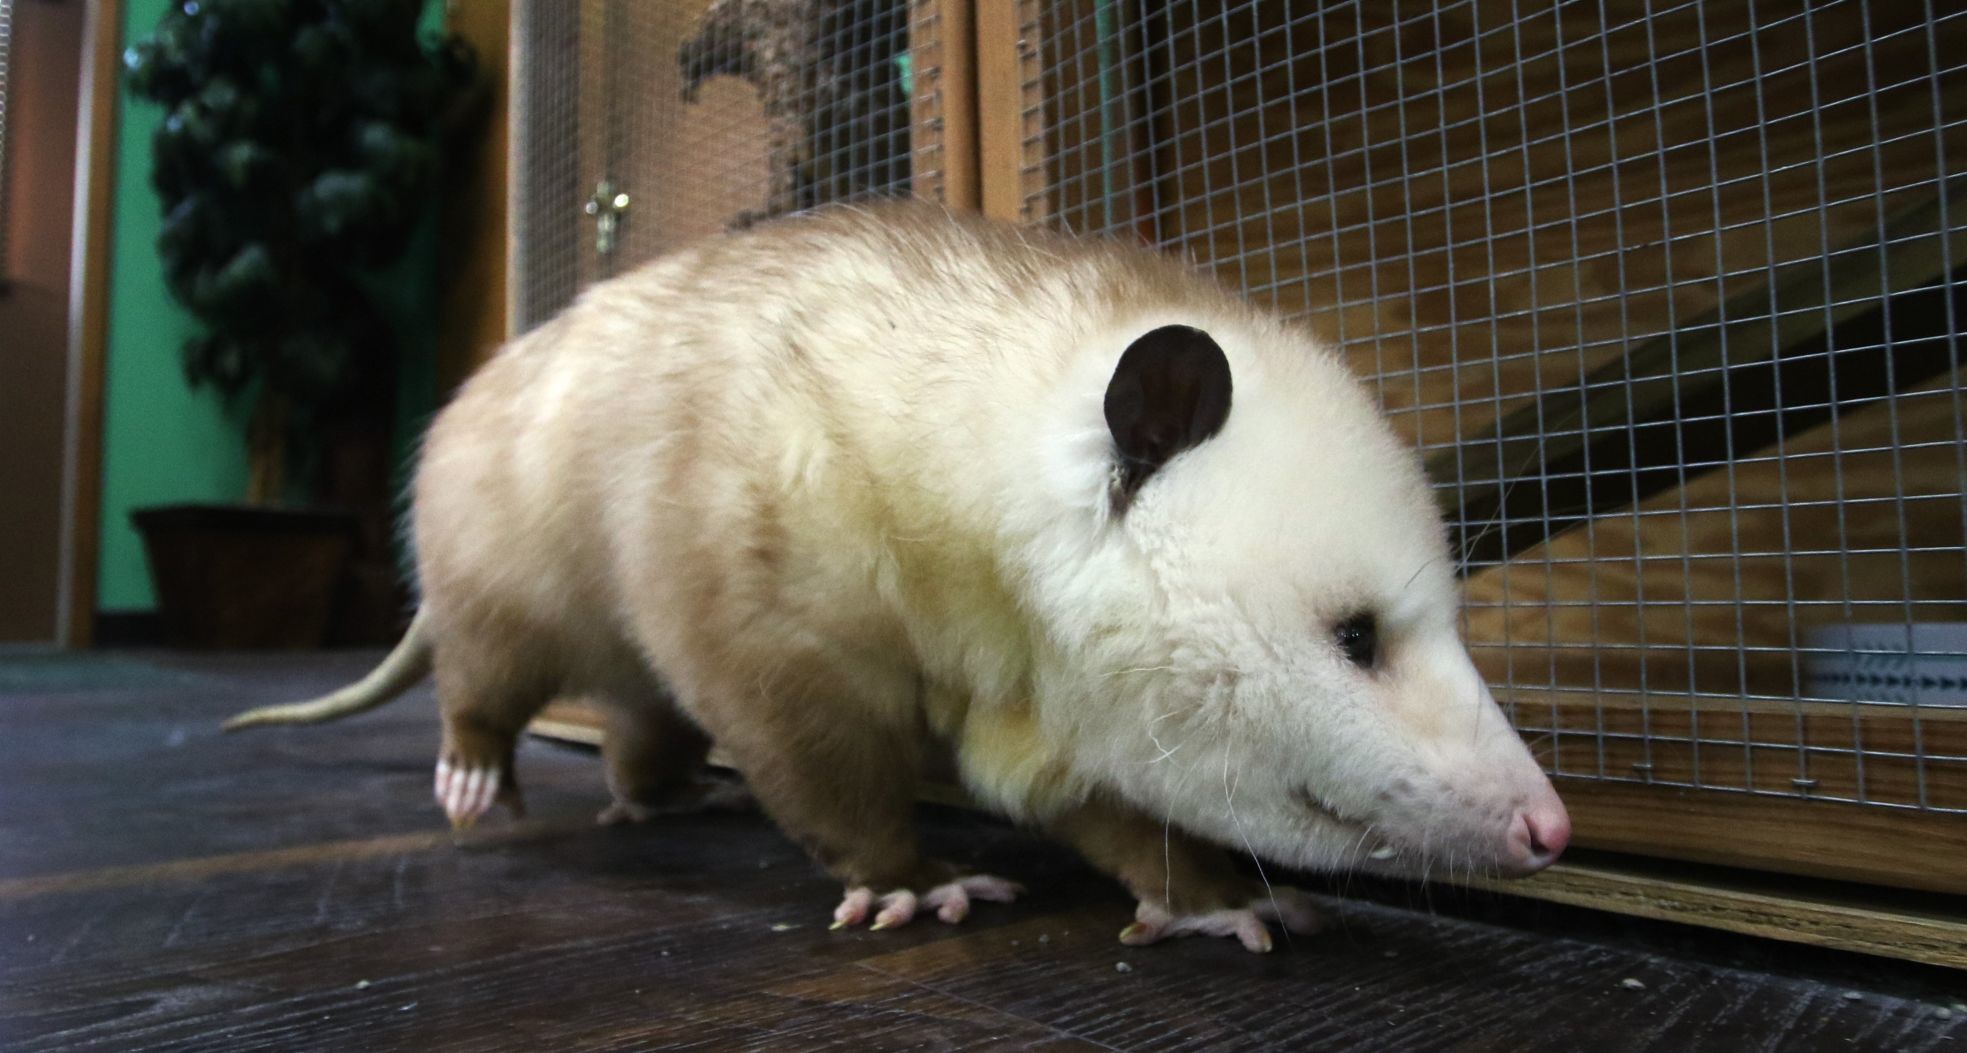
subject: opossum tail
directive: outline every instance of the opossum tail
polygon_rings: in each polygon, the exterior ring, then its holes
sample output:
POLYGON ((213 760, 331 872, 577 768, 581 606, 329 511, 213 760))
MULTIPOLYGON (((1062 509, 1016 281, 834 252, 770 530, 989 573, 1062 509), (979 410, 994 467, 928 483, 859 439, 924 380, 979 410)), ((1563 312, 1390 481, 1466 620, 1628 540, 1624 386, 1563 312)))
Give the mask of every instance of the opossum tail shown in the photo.
POLYGON ((261 707, 238 714, 222 724, 223 730, 229 732, 262 725, 314 724, 336 720, 382 706, 416 685, 430 673, 432 663, 425 614, 419 609, 401 641, 378 666, 360 681, 317 699, 302 702, 261 707))

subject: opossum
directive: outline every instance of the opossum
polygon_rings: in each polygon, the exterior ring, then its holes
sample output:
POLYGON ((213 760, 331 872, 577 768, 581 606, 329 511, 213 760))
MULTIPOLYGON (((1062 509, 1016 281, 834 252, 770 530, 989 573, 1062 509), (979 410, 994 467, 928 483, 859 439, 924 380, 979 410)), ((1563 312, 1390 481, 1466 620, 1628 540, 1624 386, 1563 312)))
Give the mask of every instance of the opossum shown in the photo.
POLYGON ((413 528, 422 600, 408 635, 374 675, 326 701, 242 715, 236 724, 321 720, 383 703, 433 668, 445 727, 435 795, 457 823, 519 798, 511 764, 516 735, 542 704, 561 692, 601 699, 611 716, 603 751, 618 808, 631 814, 683 800, 711 743, 729 757, 764 810, 845 888, 835 925, 899 926, 923 909, 958 922, 976 899, 1011 899, 1017 885, 922 858, 911 823, 918 769, 933 743, 951 751, 961 783, 985 807, 1063 839, 1140 901, 1126 943, 1205 931, 1269 949, 1268 920, 1309 932, 1318 920, 1302 892, 1258 886, 1232 865, 1237 854, 1294 868, 1528 874, 1554 861, 1570 837, 1567 810, 1479 676, 1457 632, 1457 589, 1444 526, 1419 465, 1333 350, 1298 326, 1147 250, 1012 227, 923 205, 830 208, 701 243, 590 289, 557 319, 516 340, 471 378, 430 428, 414 486, 413 528))

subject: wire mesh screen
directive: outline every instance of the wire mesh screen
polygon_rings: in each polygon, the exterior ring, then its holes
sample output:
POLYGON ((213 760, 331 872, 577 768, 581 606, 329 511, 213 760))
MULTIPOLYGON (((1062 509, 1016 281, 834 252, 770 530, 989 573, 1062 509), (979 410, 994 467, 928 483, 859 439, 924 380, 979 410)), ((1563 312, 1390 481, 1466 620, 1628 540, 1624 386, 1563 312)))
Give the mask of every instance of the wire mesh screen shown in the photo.
POLYGON ((940 196, 940 4, 926 0, 519 0, 514 12, 514 325, 520 331, 551 317, 584 286, 695 239, 817 205, 881 195, 940 196))
POLYGON ((1967 10, 1940 2, 1703 3, 1485 0, 1420 4, 1021 0, 1018 51, 1025 98, 1022 211, 1027 220, 1160 245, 1308 323, 1367 377, 1397 428, 1424 453, 1465 562, 1466 637, 1501 701, 1556 775, 1967 812, 1967 434, 1960 347, 1966 238, 1967 10))

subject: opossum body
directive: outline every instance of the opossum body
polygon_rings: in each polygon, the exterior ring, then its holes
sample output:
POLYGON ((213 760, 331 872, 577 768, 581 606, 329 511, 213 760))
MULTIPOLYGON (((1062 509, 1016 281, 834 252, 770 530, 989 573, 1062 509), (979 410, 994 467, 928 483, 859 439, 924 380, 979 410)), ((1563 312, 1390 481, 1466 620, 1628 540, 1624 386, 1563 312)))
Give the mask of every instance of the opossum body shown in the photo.
POLYGON ((1128 942, 1210 931, 1267 949, 1266 919, 1309 930, 1316 920, 1302 896, 1269 894, 1237 873, 1223 847, 1293 867, 1532 872, 1556 857, 1569 834, 1564 808, 1483 685, 1456 634, 1456 587, 1441 525, 1419 467, 1330 351, 1308 334, 1153 255, 901 206, 826 211, 700 245, 593 288, 559 318, 512 344, 475 376, 432 426, 416 482, 414 523, 424 605, 400 652, 429 650, 446 725, 436 792, 454 820, 468 821, 516 791, 510 756, 523 724, 554 695, 597 698, 610 714, 604 751, 619 816, 681 802, 711 742, 731 758, 764 810, 847 888, 836 924, 899 925, 923 908, 956 922, 975 898, 1009 899, 1016 887, 922 858, 910 823, 917 773, 931 743, 950 749, 968 791, 1006 816, 1050 831, 1127 885, 1141 903, 1128 942))

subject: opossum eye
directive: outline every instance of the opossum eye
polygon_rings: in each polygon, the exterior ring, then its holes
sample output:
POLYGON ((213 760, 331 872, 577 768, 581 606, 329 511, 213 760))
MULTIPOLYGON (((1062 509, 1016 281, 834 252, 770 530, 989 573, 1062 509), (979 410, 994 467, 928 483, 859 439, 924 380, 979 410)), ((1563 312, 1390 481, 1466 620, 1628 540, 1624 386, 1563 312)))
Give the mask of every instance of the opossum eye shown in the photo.
POLYGON ((1372 669, 1378 661, 1377 621, 1372 614, 1363 612, 1352 616, 1341 622, 1334 629, 1335 640, 1347 659, 1360 669, 1372 669))

